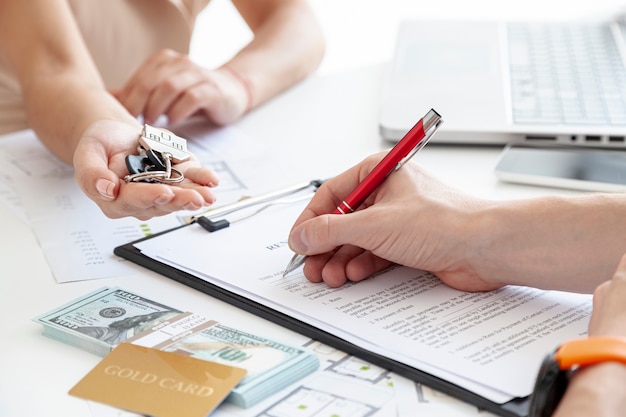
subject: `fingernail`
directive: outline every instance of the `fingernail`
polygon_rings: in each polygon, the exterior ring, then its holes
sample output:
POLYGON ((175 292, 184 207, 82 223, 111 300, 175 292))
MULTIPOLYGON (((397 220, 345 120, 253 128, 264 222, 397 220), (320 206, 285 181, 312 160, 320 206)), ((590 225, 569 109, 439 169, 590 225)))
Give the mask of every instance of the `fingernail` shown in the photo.
POLYGON ((167 204, 173 199, 174 195, 174 193, 170 192, 168 193, 164 193, 160 195, 153 202, 157 205, 163 205, 167 204))
POLYGON ((100 178, 96 182, 96 188, 99 193, 103 197, 107 199, 114 199, 114 194, 115 184, 108 180, 100 178))
POLYGON ((308 249, 308 243, 305 236, 304 229, 302 229, 298 232, 292 234, 291 244, 293 250, 299 253, 305 253, 308 249))
POLYGON ((199 206, 193 203, 186 203, 188 204, 184 205, 183 209, 188 210, 195 210, 200 208, 199 206))

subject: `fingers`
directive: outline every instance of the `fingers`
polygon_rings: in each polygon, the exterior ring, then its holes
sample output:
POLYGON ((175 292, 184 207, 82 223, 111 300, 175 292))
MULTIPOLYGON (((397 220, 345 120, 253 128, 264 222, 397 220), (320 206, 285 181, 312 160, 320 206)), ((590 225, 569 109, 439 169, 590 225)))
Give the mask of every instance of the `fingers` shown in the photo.
POLYGON ((164 215, 181 210, 196 210, 208 205, 215 200, 211 191, 206 187, 200 187, 208 190, 206 197, 197 189, 149 183, 122 183, 118 197, 114 202, 100 205, 107 216, 115 218, 131 215, 141 220, 146 220, 150 218, 164 215))
MULTIPOLYGON (((154 90, 167 76, 174 69, 168 64, 179 56, 176 52, 169 50, 164 50, 150 57, 133 75, 122 89, 116 92, 116 96, 131 114, 136 117, 143 114, 147 103, 154 90)), ((154 123, 153 119, 150 123, 154 123)))
POLYGON ((219 185, 219 177, 211 170, 206 168, 200 167, 189 167, 184 170, 185 177, 194 183, 197 184, 210 187, 214 187, 219 185))
POLYGON ((367 278, 373 274, 391 265, 392 263, 358 247, 346 245, 334 251, 327 252, 323 254, 310 256, 306 260, 303 271, 308 280, 315 283, 324 282, 330 287, 335 288, 342 286, 348 281, 357 282, 367 278))
POLYGON ((187 177, 183 182, 176 186, 153 183, 127 183, 116 176, 113 172, 107 169, 96 166, 76 171, 76 181, 85 194, 96 203, 107 217, 116 218, 131 216, 143 220, 181 210, 196 210, 214 203, 215 197, 211 187, 220 183, 214 173, 208 169, 197 167, 187 169, 185 173, 187 177))
POLYGON ((589 326, 589 336, 598 335, 600 332, 600 328, 603 320, 606 320, 606 314, 603 310, 604 298, 610 289, 611 281, 606 281, 601 284, 595 289, 593 297, 593 307, 592 314, 590 318, 589 326))
POLYGON ((111 218, 132 216, 143 220, 181 210, 196 210, 214 203, 216 197, 211 189, 219 184, 219 180, 215 173, 209 169, 201 166, 194 156, 182 163, 176 164, 175 168, 181 171, 185 177, 183 181, 174 185, 136 182, 127 183, 121 179, 129 172, 124 161, 126 156, 136 151, 137 142, 140 126, 110 121, 102 121, 93 124, 85 133, 78 145, 74 155, 75 178, 82 191, 99 206, 105 215, 111 218))
MULTIPOLYGON (((201 72, 186 56, 170 50, 163 50, 149 58, 134 74, 123 89, 117 92, 116 96, 129 112, 135 116, 143 115, 145 122, 149 124, 155 122, 160 115, 169 113, 179 100, 181 94, 203 80, 201 72)), ((196 111, 197 109, 188 109, 188 115, 196 111)))
POLYGON ((197 210, 212 203, 206 202, 215 200, 211 192, 203 193, 195 189, 188 189, 159 184, 145 183, 122 183, 118 197, 113 201, 103 201, 98 203, 105 215, 111 218, 118 218, 132 216, 144 220, 182 210, 197 210))
POLYGON ((391 263, 382 259, 367 251, 368 243, 362 237, 370 234, 366 230, 370 224, 367 220, 374 210, 357 212, 346 215, 331 214, 340 203, 359 183, 367 175, 383 155, 382 154, 373 156, 323 184, 295 222, 289 237, 289 246, 297 253, 309 255, 304 267, 304 274, 312 282, 324 282, 332 287, 338 287, 349 281, 360 281, 391 263))
MULTIPOLYGON (((337 217, 340 215, 320 215, 306 220, 293 228, 289 236, 288 243, 291 249, 297 253, 307 255, 315 255, 331 251, 342 243, 338 242, 336 236, 332 235, 333 231, 329 224, 334 220, 330 217, 337 217)), ((303 214, 308 214, 306 209, 303 214)))
POLYGON ((614 280, 620 282, 620 285, 626 285, 626 254, 624 254, 620 260, 616 272, 614 276, 614 280))
MULTIPOLYGON (((318 272, 315 276, 316 280, 319 277, 329 286, 334 288, 339 287, 346 283, 349 279, 346 273, 346 265, 356 256, 362 253, 364 251, 358 247, 350 246, 343 246, 327 257, 326 261, 318 272)), ((322 257, 318 257, 317 259, 318 263, 322 258, 326 258, 326 256, 322 257)), ((305 264, 305 277, 307 272, 305 264)))
POLYGON ((308 220, 295 227, 290 236, 289 244, 295 252, 308 255, 303 272, 308 279, 313 282, 323 282, 332 287, 338 287, 349 281, 361 281, 392 263, 377 256, 370 251, 373 244, 367 237, 371 235, 369 225, 369 213, 361 211, 345 215, 334 214, 318 216, 308 220))
POLYGON ((117 218, 132 216, 142 220, 146 220, 153 217, 165 215, 180 210, 196 210, 209 205, 215 201, 215 197, 210 187, 188 184, 184 187, 152 183, 126 183, 120 180, 112 187, 107 186, 103 193, 103 184, 109 183, 108 179, 101 177, 89 175, 83 175, 81 179, 76 178, 84 192, 101 208, 106 217, 117 218))
MULTIPOLYGON (((173 99, 169 101, 159 98, 156 93, 151 101, 156 104, 152 110, 149 106, 146 109, 146 114, 150 117, 157 117, 162 114, 166 114, 170 124, 176 124, 206 109, 211 109, 223 105, 218 98, 219 93, 214 85, 210 82, 206 80, 199 80, 196 83, 185 86, 181 86, 178 90, 178 95, 173 99), (158 106, 159 100, 161 100, 160 106, 158 106)), ((210 119, 220 125, 227 124, 233 120, 222 121, 218 121, 210 119)), ((166 82, 164 85, 170 84, 166 82)), ((157 92, 162 89, 160 87, 157 92)))
POLYGON ((217 124, 222 125, 234 121, 246 111, 246 92, 233 77, 221 70, 210 71, 195 64, 185 55, 169 50, 164 50, 154 55, 141 66, 122 89, 114 92, 116 98, 136 117, 142 115, 146 123, 152 124, 162 115, 167 115, 169 124, 175 124, 193 115, 200 113, 217 124))
POLYGON ((609 335, 626 337, 626 310, 624 302, 626 299, 626 254, 621 259, 616 271, 611 280, 605 282, 597 287, 594 292, 593 303, 593 312, 590 320, 589 329, 589 335, 609 335))
POLYGON ((379 157, 369 157, 367 160, 351 168, 337 176, 327 181, 317 190, 309 203, 294 223, 294 228, 303 222, 325 214, 332 213, 341 202, 360 182, 379 159, 379 157))
POLYGON ((73 163, 75 171, 75 179, 78 185, 89 198, 97 202, 113 201, 117 198, 121 182, 120 177, 124 175, 125 167, 122 155, 130 153, 141 127, 121 123, 101 122, 93 124, 85 133, 74 154, 73 163))
MULTIPOLYGON (((339 246, 351 244, 371 251, 379 246, 381 241, 401 226, 392 218, 386 215, 387 206, 382 203, 344 215, 338 214, 318 214, 320 210, 327 212, 335 203, 330 204, 311 201, 293 226, 288 241, 290 247, 294 252, 310 256, 330 251, 339 246)), ((315 199, 322 190, 320 188, 312 199, 315 199)))
POLYGON ((155 86, 150 90, 144 91, 139 94, 134 94, 135 102, 141 102, 140 114, 142 114, 146 123, 150 124, 155 122, 160 115, 164 114, 168 115, 169 123, 174 124, 197 111, 198 107, 186 109, 184 108, 176 111, 179 106, 181 93, 189 91, 198 81, 191 73, 187 73, 174 74, 155 86))

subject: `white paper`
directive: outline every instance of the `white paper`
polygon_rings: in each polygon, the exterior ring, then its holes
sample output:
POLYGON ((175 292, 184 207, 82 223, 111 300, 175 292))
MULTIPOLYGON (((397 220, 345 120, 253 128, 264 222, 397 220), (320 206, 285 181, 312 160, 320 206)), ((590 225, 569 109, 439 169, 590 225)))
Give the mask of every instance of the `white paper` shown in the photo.
POLYGON ((210 233, 195 225, 144 242, 136 246, 145 254, 183 269, 211 282, 313 325, 368 349, 454 382, 496 402, 502 403, 515 397, 525 397, 531 393, 537 370, 544 355, 569 338, 585 336, 591 308, 591 297, 587 295, 543 291, 524 287, 506 287, 492 292, 466 293, 449 288, 427 272, 398 267, 365 281, 332 289, 323 284, 312 284, 297 272, 283 278, 282 273, 292 255, 287 245, 288 231, 303 207, 301 203, 275 207, 221 231, 210 233))
MULTIPOLYGON (((80 189, 75 182, 73 169, 56 158, 41 143, 31 130, 1 136, 0 161, 0 201, 11 208, 16 214, 31 225, 57 283, 119 276, 133 272, 133 266, 113 254, 113 249, 118 246, 181 225, 181 218, 195 213, 185 211, 143 221, 130 217, 119 219, 109 219, 101 211, 80 189)), ((270 191, 268 184, 279 187, 282 170, 263 144, 231 127, 208 131, 205 126, 191 124, 180 130, 189 139, 188 146, 204 165, 214 170, 220 179, 220 184, 215 190, 218 200, 214 207, 235 201, 243 197, 270 191)))

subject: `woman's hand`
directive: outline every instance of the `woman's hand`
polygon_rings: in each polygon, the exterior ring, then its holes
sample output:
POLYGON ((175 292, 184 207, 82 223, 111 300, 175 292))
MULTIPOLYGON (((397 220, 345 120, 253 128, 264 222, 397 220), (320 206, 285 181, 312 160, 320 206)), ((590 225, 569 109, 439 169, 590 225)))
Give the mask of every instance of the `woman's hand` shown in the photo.
POLYGON ((189 160, 173 166, 184 174, 185 178, 182 182, 175 185, 136 182, 126 183, 123 179, 128 173, 125 163, 125 157, 130 154, 137 154, 138 138, 142 126, 113 121, 100 121, 91 125, 85 132, 79 142, 74 156, 75 178, 81 188, 101 209, 106 216, 113 218, 132 216, 142 220, 171 213, 182 209, 193 210, 212 204, 215 198, 211 188, 218 185, 218 178, 210 169, 201 167, 196 158, 192 156, 189 160))
POLYGON ((171 50, 163 50, 149 58, 131 77, 123 88, 112 93, 129 112, 136 117, 143 116, 145 123, 152 124, 162 115, 168 116, 168 124, 175 124, 194 115, 202 115, 215 124, 224 125, 233 122, 242 116, 251 106, 251 92, 245 80, 229 67, 213 70, 202 68, 190 60, 188 56, 171 50))

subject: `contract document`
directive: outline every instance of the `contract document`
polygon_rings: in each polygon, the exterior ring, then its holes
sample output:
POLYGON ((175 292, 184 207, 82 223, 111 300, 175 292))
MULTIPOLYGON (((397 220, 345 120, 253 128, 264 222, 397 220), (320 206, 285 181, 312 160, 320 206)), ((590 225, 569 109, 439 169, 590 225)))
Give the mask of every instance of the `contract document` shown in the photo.
POLYGON ((283 278, 283 271, 293 254, 287 244, 289 230, 307 202, 303 201, 292 204, 278 204, 250 215, 227 228, 210 233, 195 223, 133 244, 142 255, 313 326, 369 351, 407 365, 454 384, 497 404, 531 395, 537 371, 544 356, 565 340, 585 336, 591 311, 591 295, 539 290, 526 287, 507 286, 490 292, 464 292, 450 288, 429 272, 398 266, 392 267, 358 283, 349 283, 339 288, 331 288, 323 283, 311 283, 303 276, 301 268, 283 278))

